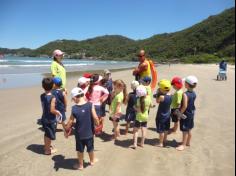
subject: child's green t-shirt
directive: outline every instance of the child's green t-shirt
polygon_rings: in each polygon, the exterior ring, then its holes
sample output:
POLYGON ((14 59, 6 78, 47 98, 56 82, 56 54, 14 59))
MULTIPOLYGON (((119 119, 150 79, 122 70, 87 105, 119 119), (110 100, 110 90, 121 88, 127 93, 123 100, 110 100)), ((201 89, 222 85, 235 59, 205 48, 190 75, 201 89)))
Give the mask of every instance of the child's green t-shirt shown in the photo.
POLYGON ((151 86, 145 86, 145 87, 147 91, 147 96, 150 100, 152 102, 153 93, 152 92, 151 86))
MULTIPOLYGON (((141 112, 137 112, 136 116, 136 120, 140 122, 147 122, 149 114, 148 112, 150 108, 151 102, 150 98, 148 98, 148 95, 145 99, 145 109, 144 113, 141 112)), ((138 109, 141 109, 140 98, 138 98, 137 103, 137 105, 136 105, 138 109)))
MULTIPOLYGON (((112 101, 111 106, 111 115, 114 115, 116 112, 117 107, 118 103, 122 103, 124 99, 124 95, 123 92, 120 92, 120 93, 116 95, 112 101)), ((121 107, 119 111, 121 114, 121 107)))
POLYGON ((180 90, 176 91, 174 95, 172 97, 172 101, 171 108, 174 109, 180 108, 179 107, 181 104, 183 96, 183 91, 181 88, 180 90))

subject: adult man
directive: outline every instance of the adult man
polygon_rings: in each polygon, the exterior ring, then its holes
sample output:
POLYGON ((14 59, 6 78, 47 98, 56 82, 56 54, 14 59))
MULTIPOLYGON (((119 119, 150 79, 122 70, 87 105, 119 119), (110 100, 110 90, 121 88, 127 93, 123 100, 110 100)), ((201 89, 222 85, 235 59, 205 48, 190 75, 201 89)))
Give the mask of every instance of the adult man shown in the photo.
POLYGON ((133 71, 133 75, 134 75, 136 80, 138 81, 144 78, 145 77, 151 77, 151 67, 149 62, 145 56, 145 51, 143 50, 141 50, 139 54, 139 59, 140 63, 138 67, 133 71))

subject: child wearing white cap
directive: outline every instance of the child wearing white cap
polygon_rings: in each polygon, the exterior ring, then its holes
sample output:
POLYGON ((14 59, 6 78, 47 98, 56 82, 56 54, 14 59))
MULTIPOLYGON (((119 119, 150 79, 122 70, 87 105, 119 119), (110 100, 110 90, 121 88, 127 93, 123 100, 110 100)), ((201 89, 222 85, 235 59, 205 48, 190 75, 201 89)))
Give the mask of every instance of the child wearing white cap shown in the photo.
POLYGON ((136 116, 134 128, 134 137, 133 135, 134 142, 133 146, 130 147, 136 150, 137 146, 144 147, 144 145, 146 134, 147 123, 149 114, 148 112, 150 108, 151 104, 151 101, 147 94, 147 91, 145 87, 143 86, 138 86, 136 90, 136 93, 138 98, 136 106, 136 112, 137 110, 136 116), (137 143, 138 139, 138 132, 140 128, 142 132, 142 134, 141 143, 139 144, 137 143))
POLYGON ((191 132, 194 127, 194 118, 196 109, 195 104, 196 97, 197 97, 195 92, 194 91, 195 87, 196 88, 198 81, 198 79, 194 76, 188 76, 185 80, 185 88, 188 90, 184 93, 183 100, 183 104, 181 108, 181 111, 184 115, 184 119, 183 117, 180 121, 180 129, 183 133, 183 137, 181 145, 180 145, 176 148, 178 151, 182 151, 187 147, 185 146, 190 146, 191 138, 192 138, 192 134, 191 132))
POLYGON ((99 125, 99 121, 96 113, 95 108, 92 104, 92 103, 86 101, 84 97, 85 96, 83 91, 81 88, 75 87, 71 92, 72 100, 73 100, 75 104, 72 108, 71 116, 66 126, 66 130, 69 131, 75 119, 76 120, 75 127, 76 151, 78 152, 78 164, 73 165, 74 169, 77 169, 82 170, 84 167, 84 150, 86 146, 87 150, 90 160, 90 165, 94 165, 98 160, 94 158, 94 124, 99 125))

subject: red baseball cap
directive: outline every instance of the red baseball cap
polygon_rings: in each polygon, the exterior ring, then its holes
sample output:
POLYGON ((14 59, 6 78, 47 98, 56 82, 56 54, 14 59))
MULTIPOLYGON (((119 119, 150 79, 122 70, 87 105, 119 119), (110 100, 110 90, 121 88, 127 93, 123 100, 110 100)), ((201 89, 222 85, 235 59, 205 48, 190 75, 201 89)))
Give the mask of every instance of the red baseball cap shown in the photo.
POLYGON ((173 85, 179 89, 181 89, 183 87, 183 83, 182 78, 178 77, 174 77, 172 80, 171 85, 173 85))
POLYGON ((91 78, 93 74, 91 73, 84 73, 83 77, 87 78, 91 78))

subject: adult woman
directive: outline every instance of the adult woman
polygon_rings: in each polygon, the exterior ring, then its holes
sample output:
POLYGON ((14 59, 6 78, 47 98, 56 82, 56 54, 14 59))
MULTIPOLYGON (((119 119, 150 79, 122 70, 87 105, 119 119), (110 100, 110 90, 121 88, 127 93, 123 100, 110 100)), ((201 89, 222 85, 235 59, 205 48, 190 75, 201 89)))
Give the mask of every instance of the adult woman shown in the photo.
POLYGON ((62 64, 62 60, 64 56, 64 52, 63 52, 60 50, 55 50, 53 53, 53 61, 51 65, 51 73, 53 77, 58 77, 62 79, 62 84, 61 88, 64 89, 65 89, 66 85, 66 71, 64 65, 62 64))

